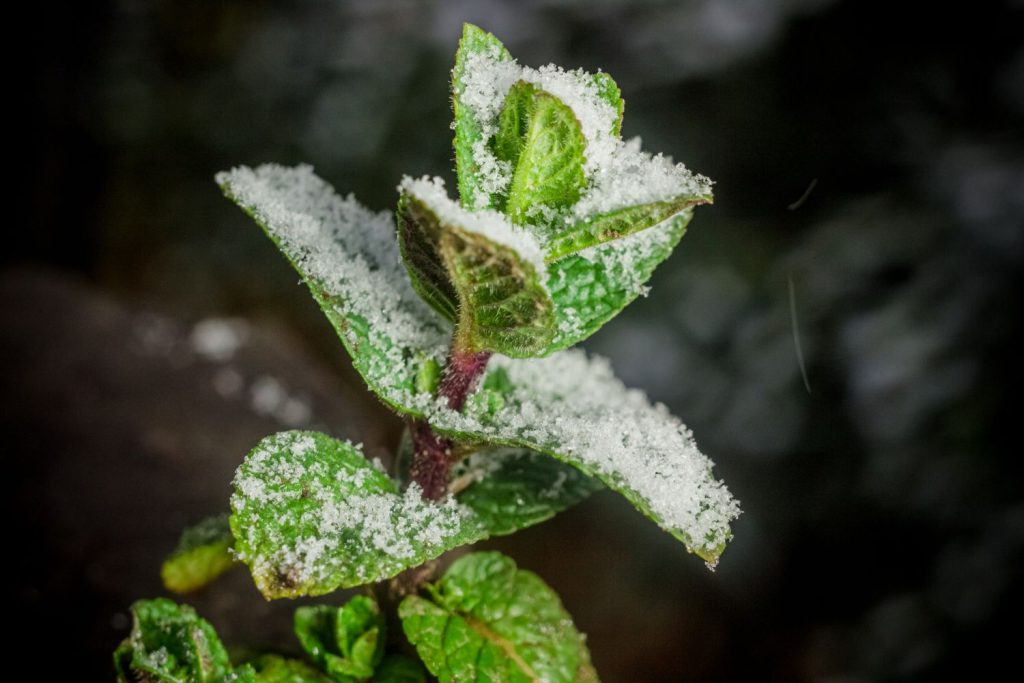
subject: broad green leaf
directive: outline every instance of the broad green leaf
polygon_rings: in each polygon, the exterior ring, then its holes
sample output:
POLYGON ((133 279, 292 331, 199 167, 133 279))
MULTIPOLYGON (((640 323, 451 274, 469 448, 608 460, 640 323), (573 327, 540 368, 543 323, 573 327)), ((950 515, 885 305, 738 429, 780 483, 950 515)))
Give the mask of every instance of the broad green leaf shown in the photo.
POLYGON ((374 683, 426 683, 426 677, 422 666, 414 660, 401 655, 387 655, 377 669, 373 679, 374 683))
POLYGON ((163 563, 161 573, 164 585, 168 590, 178 593, 187 593, 198 589, 211 582, 233 566, 235 561, 229 552, 234 543, 229 526, 227 513, 204 520, 198 524, 184 530, 176 549, 163 563))
MULTIPOLYGON (((451 335, 451 325, 426 304, 412 288, 399 255, 393 217, 369 212, 352 199, 342 199, 306 165, 295 168, 267 165, 254 170, 243 167, 217 176, 223 190, 260 224, 298 270, 345 345, 369 388, 397 412, 428 420, 435 430, 458 439, 518 447, 544 452, 598 478, 710 563, 717 559, 730 535, 729 524, 739 513, 739 505, 712 473, 712 462, 699 451, 689 430, 661 405, 652 405, 639 391, 627 389, 614 376, 606 361, 573 351, 523 361, 492 357, 484 384, 494 372, 504 372, 507 380, 483 402, 471 396, 464 413, 455 413, 430 392, 420 391, 416 383, 425 362, 445 359, 451 335)), ((679 240, 692 212, 687 209, 672 219, 642 232, 568 256, 549 266, 549 286, 559 317, 558 333, 551 345, 560 349, 588 335, 644 289, 644 282, 679 240)))
POLYGON ((469 486, 456 497, 440 503, 423 500, 416 485, 402 493, 387 475, 365 459, 354 446, 317 432, 284 432, 264 439, 246 458, 235 476, 231 523, 239 558, 249 565, 257 586, 267 599, 319 594, 389 578, 455 547, 538 523, 583 499, 598 485, 572 468, 541 456, 513 449, 486 450, 472 455, 466 466, 469 486), (472 493, 476 486, 483 486, 495 496, 472 493), (522 501, 515 509, 508 502, 515 495, 522 501))
POLYGON ((407 637, 415 647, 429 670, 441 681, 543 681, 552 683, 597 680, 583 637, 576 629, 556 594, 534 573, 517 568, 511 559, 495 552, 472 553, 457 560, 431 590, 431 599, 410 595, 400 604, 399 613, 407 637))
POLYGON ((548 237, 545 244, 545 258, 549 261, 556 261, 568 255, 593 246, 613 241, 652 227, 690 208, 710 201, 710 196, 681 196, 672 200, 626 207, 578 221, 567 228, 548 237))
POLYGON ((340 607, 323 605, 302 607, 296 610, 294 617, 294 629, 303 648, 310 657, 335 680, 344 683, 370 678, 382 658, 385 641, 385 621, 375 600, 367 596, 356 596, 340 607))
POLYGON ((447 317, 450 312, 457 312, 456 334, 459 346, 465 352, 488 350, 516 357, 535 355, 548 345, 554 333, 554 315, 552 301, 541 280, 543 264, 539 246, 531 236, 513 227, 497 214, 469 214, 448 199, 440 185, 429 181, 408 179, 402 183, 403 194, 397 211, 399 243, 413 284, 424 298, 447 317))
POLYGON ((137 680, 171 683, 232 683, 238 681, 251 681, 251 671, 244 669, 237 672, 232 668, 227 653, 210 624, 198 616, 192 608, 162 599, 136 601, 131 608, 133 623, 131 633, 115 652, 114 659, 119 681, 126 683, 137 680))
POLYGON ((454 144, 461 205, 472 210, 496 206, 492 196, 497 195, 501 189, 495 182, 496 169, 488 167, 494 161, 486 156, 486 141, 494 132, 485 129, 485 122, 481 121, 472 108, 463 104, 463 97, 471 72, 480 58, 513 64, 512 57, 496 37, 471 24, 464 24, 462 37, 459 44, 452 74, 452 94, 455 135, 454 144))
POLYGON ((533 209, 543 208, 557 212, 567 209, 578 201, 586 181, 583 171, 585 140, 579 124, 571 108, 553 95, 522 82, 513 90, 528 90, 530 99, 523 103, 523 94, 510 92, 511 100, 506 100, 506 107, 513 106, 517 110, 513 116, 520 120, 525 113, 525 121, 517 120, 513 125, 499 127, 497 144, 503 146, 498 156, 516 146, 511 141, 505 142, 507 135, 518 133, 514 128, 524 127, 514 163, 514 172, 504 211, 518 224, 534 222, 533 209))
POLYGON ((335 683, 330 678, 304 662, 275 655, 262 655, 251 663, 255 670, 257 683, 335 683))

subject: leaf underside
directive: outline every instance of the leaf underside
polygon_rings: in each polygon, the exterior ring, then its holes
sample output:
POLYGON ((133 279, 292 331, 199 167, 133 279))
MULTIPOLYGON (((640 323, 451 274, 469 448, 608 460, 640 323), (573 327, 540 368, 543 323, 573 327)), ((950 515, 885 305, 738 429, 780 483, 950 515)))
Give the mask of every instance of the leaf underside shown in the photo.
MULTIPOLYGON (((299 272, 338 333, 369 388, 397 412, 428 420, 435 430, 456 439, 525 448, 546 453, 602 480, 705 560, 714 563, 730 536, 729 524, 740 509, 723 484, 713 478, 711 461, 698 450, 689 431, 661 406, 651 405, 641 393, 626 388, 613 376, 606 362, 575 350, 533 359, 492 358, 477 400, 468 401, 464 414, 456 413, 416 384, 425 363, 444 360, 451 334, 451 324, 429 307, 412 287, 398 253, 393 216, 369 212, 351 198, 341 198, 306 165, 294 168, 266 165, 254 170, 243 167, 217 175, 223 191, 257 221, 299 272), (507 377, 500 387, 487 388, 487 378, 500 371, 507 377)), ((643 283, 679 240, 692 212, 688 209, 653 228, 567 257, 550 265, 548 286, 561 319, 553 346, 572 343, 591 332, 643 290, 643 283), (567 311, 579 304, 575 319, 567 311)))
POLYGON ((587 496, 600 485, 568 466, 541 455, 504 449, 473 454, 480 480, 443 504, 423 500, 415 487, 401 494, 388 476, 364 458, 354 446, 317 432, 285 432, 265 438, 246 458, 235 477, 231 522, 239 558, 249 566, 257 586, 267 599, 322 594, 341 588, 383 580, 435 557, 452 548, 513 531, 543 521, 587 496))
POLYGON ((583 637, 576 629, 556 594, 534 573, 517 568, 511 559, 495 552, 481 552, 465 556, 456 561, 437 584, 431 587, 431 599, 410 595, 398 607, 406 637, 415 647, 429 670, 442 682, 480 680, 533 682, 544 681, 553 683, 597 680, 583 637))
POLYGON ((487 350, 515 357, 529 357, 544 349, 551 340, 554 329, 553 304, 534 267, 511 248, 493 241, 484 236, 443 221, 424 201, 410 193, 403 193, 397 214, 398 233, 404 259, 416 289, 438 310, 447 316, 448 311, 458 312, 456 334, 460 348, 465 352, 487 350))

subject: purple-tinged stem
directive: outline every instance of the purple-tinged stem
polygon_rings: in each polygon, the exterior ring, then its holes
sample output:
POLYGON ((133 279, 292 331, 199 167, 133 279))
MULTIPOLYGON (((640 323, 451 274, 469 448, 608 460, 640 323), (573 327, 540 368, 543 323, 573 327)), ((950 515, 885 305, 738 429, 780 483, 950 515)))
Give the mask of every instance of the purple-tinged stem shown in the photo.
MULTIPOLYGON (((409 426, 413 448, 413 460, 410 470, 410 478, 421 486, 423 499, 440 500, 446 494, 450 468, 454 461, 454 445, 451 439, 436 434, 427 422, 420 420, 411 420, 409 426)), ((439 385, 439 394, 446 399, 450 409, 461 411, 469 394, 483 374, 492 353, 488 351, 476 352, 462 352, 453 346, 439 385)))
POLYGON ((472 391, 480 377, 481 377, 492 354, 490 351, 470 352, 460 352, 453 346, 449 354, 449 358, 440 382, 439 391, 440 395, 446 398, 450 409, 461 412, 468 394, 472 391))

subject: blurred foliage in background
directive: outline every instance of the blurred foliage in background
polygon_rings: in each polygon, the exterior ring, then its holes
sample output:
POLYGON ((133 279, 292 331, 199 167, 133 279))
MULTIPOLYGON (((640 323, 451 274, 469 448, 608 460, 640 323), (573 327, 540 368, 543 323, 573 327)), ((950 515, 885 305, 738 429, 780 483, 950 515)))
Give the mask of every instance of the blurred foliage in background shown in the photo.
MULTIPOLYGON (((211 176, 235 164, 310 162, 337 187, 379 210, 394 207, 401 174, 453 176, 447 72, 463 20, 495 32, 526 63, 601 68, 616 77, 627 103, 625 131, 716 180, 716 206, 700 210, 678 252, 656 273, 652 292, 586 345, 611 358, 620 376, 680 414, 745 507, 733 544, 713 576, 612 495, 603 495, 543 526, 496 543, 562 593, 607 681, 976 679, 1012 660, 1024 567, 1024 472, 1015 435, 1024 239, 1024 4, 1011 0, 955 8, 854 0, 536 0, 220 2, 122 0, 40 5, 19 33, 9 132, 19 155, 0 283, 0 425, 18 490, 8 503, 19 513, 16 606, 29 654, 44 655, 39 634, 62 622, 62 651, 82 665, 81 679, 110 679, 109 653, 124 634, 130 601, 159 592, 159 564, 183 523, 220 511, 232 470, 268 426, 321 425, 385 454, 397 439, 398 422, 373 404, 290 269, 257 228, 220 196, 211 176), (807 374, 807 387, 797 362, 794 312, 807 374)), ((232 645, 287 641, 289 607, 264 606, 245 580, 192 600, 232 645)))

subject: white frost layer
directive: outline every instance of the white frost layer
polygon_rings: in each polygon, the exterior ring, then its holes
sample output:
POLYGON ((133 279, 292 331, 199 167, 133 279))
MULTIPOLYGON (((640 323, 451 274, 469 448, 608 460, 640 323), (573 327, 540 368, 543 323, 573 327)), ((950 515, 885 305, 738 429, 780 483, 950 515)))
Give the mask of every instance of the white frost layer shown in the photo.
MULTIPOLYGON (((386 399, 405 404, 413 399, 399 385, 415 374, 421 360, 408 353, 412 348, 443 363, 452 328, 414 292, 400 257, 392 212, 371 213, 351 196, 342 197, 314 173, 309 164, 291 168, 269 163, 255 169, 241 167, 217 174, 216 181, 263 224, 294 265, 317 284, 317 288, 343 301, 336 311, 347 318, 357 316, 368 323, 368 338, 374 353, 361 354, 360 371, 365 373, 372 387, 386 399)), ((358 343, 353 335, 346 336, 350 344, 358 343)))
MULTIPOLYGON (((497 132, 499 115, 505 98, 512 85, 521 79, 554 95, 571 108, 580 124, 586 143, 584 171, 589 184, 580 200, 573 208, 572 215, 579 219, 631 205, 668 200, 683 195, 705 195, 711 193, 711 181, 703 176, 694 174, 681 163, 674 163, 671 158, 660 154, 655 156, 641 150, 639 137, 624 142, 612 133, 618 116, 617 110, 601 96, 593 75, 581 69, 565 70, 552 64, 537 69, 521 66, 513 59, 505 59, 499 47, 493 46, 490 50, 467 54, 461 86, 457 94, 460 106, 466 107, 481 126, 483 139, 474 143, 473 152, 484 192, 474 198, 478 209, 486 206, 487 194, 505 191, 510 185, 514 168, 494 156, 487 145, 497 132)), ((538 209, 534 215, 545 216, 543 209, 538 209)))
MULTIPOLYGON (((495 357, 490 363, 506 369, 515 387, 505 406, 491 418, 477 413, 457 414, 431 395, 411 391, 422 357, 444 358, 451 328, 414 293, 398 254, 393 218, 367 211, 350 198, 342 199, 307 166, 291 168, 268 164, 257 169, 240 168, 217 177, 268 229, 289 257, 339 300, 336 311, 350 321, 354 315, 369 321, 368 348, 359 348, 356 365, 372 389, 389 403, 428 414, 431 422, 443 429, 466 431, 493 442, 529 447, 536 444, 597 473, 606 483, 648 508, 668 531, 684 535, 696 549, 713 550, 728 538, 729 522, 739 514, 739 507, 726 488, 711 475, 711 461, 699 451, 688 429, 661 404, 651 405, 642 392, 628 389, 614 377, 607 362, 575 350, 557 353, 545 359, 515 360, 495 357)), ((649 250, 661 234, 652 229, 618 241, 621 245, 595 253, 611 261, 633 240, 637 249, 649 250)), ((359 341, 349 323, 342 332, 350 346, 359 341)))
POLYGON ((459 414, 438 405, 430 421, 443 428, 487 434, 494 438, 531 442, 583 465, 617 488, 630 490, 658 516, 663 527, 684 533, 692 547, 711 551, 728 539, 729 523, 739 515, 739 506, 724 484, 711 476, 712 461, 700 452, 689 429, 662 404, 651 404, 642 391, 625 387, 613 374, 607 359, 587 356, 583 351, 570 350, 542 359, 516 360, 495 358, 489 371, 503 367, 515 387, 504 408, 492 417, 484 414, 459 414))
POLYGON ((669 200, 679 196, 710 195, 712 191, 712 182, 704 176, 691 173, 682 163, 673 163, 672 158, 661 154, 653 156, 649 153, 641 150, 641 141, 638 136, 626 141, 616 140, 615 149, 591 177, 589 186, 573 208, 574 215, 582 219, 628 206, 669 200))
POLYGON ((546 282, 547 274, 542 247, 531 232, 513 225, 504 214, 491 210, 467 211, 449 197, 440 177, 424 177, 417 179, 405 176, 398 187, 399 191, 404 191, 420 199, 438 216, 441 221, 480 235, 496 243, 513 250, 533 266, 541 282, 546 282))

